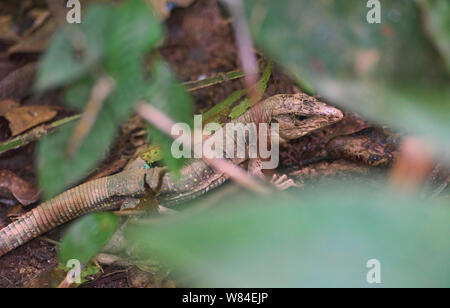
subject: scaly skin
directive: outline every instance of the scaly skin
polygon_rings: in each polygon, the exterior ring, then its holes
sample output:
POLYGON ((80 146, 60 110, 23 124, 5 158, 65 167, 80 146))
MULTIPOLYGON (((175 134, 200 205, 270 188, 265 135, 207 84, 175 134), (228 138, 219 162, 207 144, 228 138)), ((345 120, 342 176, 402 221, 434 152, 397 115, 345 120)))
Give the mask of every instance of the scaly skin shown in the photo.
MULTIPOLYGON (((126 199, 135 198, 142 198, 149 190, 159 193, 157 197, 160 203, 165 206, 171 206, 182 201, 192 199, 222 184, 227 178, 225 174, 217 172, 207 165, 200 159, 194 159, 181 170, 181 177, 177 181, 171 174, 165 173, 164 168, 141 169, 126 170, 117 174, 88 182, 71 189, 38 206, 4 228, 0 230, 0 256, 64 223, 84 214, 95 211, 110 209, 126 199)), ((301 137, 315 130, 334 123, 342 119, 342 112, 305 94, 286 95, 282 94, 270 97, 245 113, 233 122, 244 124, 254 122, 268 122, 275 121, 279 123, 280 131, 280 139, 292 139, 301 137)), ((232 159, 233 164, 241 164, 246 159, 232 159)))

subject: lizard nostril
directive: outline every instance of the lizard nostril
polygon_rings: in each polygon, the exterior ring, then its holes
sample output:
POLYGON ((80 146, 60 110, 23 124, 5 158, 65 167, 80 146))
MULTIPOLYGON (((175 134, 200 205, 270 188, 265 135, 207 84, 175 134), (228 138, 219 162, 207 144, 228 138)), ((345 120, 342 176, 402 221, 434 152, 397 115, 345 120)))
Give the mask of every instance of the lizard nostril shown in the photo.
POLYGON ((341 119, 343 118, 343 114, 341 110, 337 109, 334 109, 332 115, 333 113, 333 116, 337 119, 341 119))

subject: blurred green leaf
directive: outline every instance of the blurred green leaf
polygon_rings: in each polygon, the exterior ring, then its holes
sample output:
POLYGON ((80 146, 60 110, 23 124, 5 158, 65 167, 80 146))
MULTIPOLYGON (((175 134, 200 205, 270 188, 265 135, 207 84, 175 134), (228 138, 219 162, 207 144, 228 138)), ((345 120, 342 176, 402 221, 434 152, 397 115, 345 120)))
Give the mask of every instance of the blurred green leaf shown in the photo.
POLYGON ((77 155, 68 160, 64 151, 75 124, 71 123, 52 134, 45 137, 39 142, 38 151, 38 171, 39 169, 38 177, 40 186, 44 189, 44 197, 48 199, 53 197, 59 193, 68 186, 78 181, 89 172, 94 165, 104 157, 106 151, 115 135, 117 127, 111 120, 107 112, 102 112, 94 125, 93 129, 82 144, 77 155))
POLYGON ((444 60, 446 61, 447 69, 450 73, 450 2, 447 0, 422 0, 418 2, 423 10, 423 14, 425 18, 425 25, 427 29, 429 34, 434 42, 444 60))
MULTIPOLYGON (((450 115, 450 78, 443 61, 423 32, 420 10, 414 1, 381 1, 381 24, 369 24, 366 20, 366 16, 370 9, 366 7, 366 1, 353 0, 347 1, 321 1, 287 0, 281 5, 277 1, 261 0, 249 0, 245 2, 249 24, 255 41, 266 53, 283 66, 297 78, 313 85, 319 94, 333 102, 361 113, 370 118, 413 133, 424 134, 432 140, 450 148, 450 124, 448 120, 450 115)), ((436 23, 449 23, 444 12, 439 20, 432 17, 436 23)), ((445 58, 449 57, 446 51, 442 50, 445 58)))
MULTIPOLYGON (((77 154, 69 159, 64 154, 74 125, 69 125, 52 135, 48 136, 41 141, 39 147, 39 181, 46 198, 52 197, 87 174, 102 158, 116 135, 118 125, 132 113, 133 105, 146 89, 146 82, 144 78, 143 57, 162 37, 162 29, 153 13, 144 0, 130 0, 118 6, 96 6, 87 12, 87 21, 81 29, 85 35, 89 47, 85 54, 87 58, 86 63, 96 62, 110 76, 115 79, 115 90, 104 103, 93 127, 85 138, 77 154)), ((77 81, 66 92, 67 103, 71 106, 78 105, 80 110, 87 103, 94 83, 92 76, 80 74, 77 81)), ((72 56, 73 50, 69 49, 68 54, 72 56)))
POLYGON ((158 223, 152 222, 148 225, 141 223, 129 227, 127 237, 144 257, 159 257, 182 274, 195 277, 194 286, 207 287, 360 287, 381 286, 385 287, 450 286, 450 269, 447 265, 450 258, 450 244, 448 239, 450 212, 448 205, 428 203, 414 198, 395 194, 391 190, 375 186, 361 186, 352 182, 346 185, 326 186, 318 190, 275 195, 271 198, 256 198, 252 195, 237 194, 214 206, 215 210, 164 220, 158 223), (381 263, 381 285, 368 284, 366 280, 367 269, 366 262, 370 259, 378 259, 381 263))
POLYGON ((111 213, 107 213, 97 213, 86 216, 76 221, 65 234, 60 245, 59 255, 59 259, 62 264, 66 264, 69 259, 77 259, 81 264, 85 263, 103 249, 116 230, 118 222, 118 218, 111 213))
MULTIPOLYGON (((71 34, 68 28, 57 31, 53 37, 40 63, 35 87, 40 91, 64 85, 77 79, 85 74, 88 70, 90 66, 99 62, 103 53, 104 39, 110 20, 111 8, 105 5, 97 4, 90 7, 82 24, 78 27, 72 25, 72 30, 77 31, 78 35, 83 38, 83 46, 85 48, 80 55, 76 55, 71 42, 67 39, 66 34, 71 34)), ((78 103, 83 105, 83 102, 78 103)))
MULTIPOLYGON (((177 122, 185 123, 192 127, 193 120, 192 101, 191 97, 186 91, 184 87, 175 79, 167 65, 160 60, 156 60, 153 64, 151 84, 144 96, 146 100, 177 122)), ((170 149, 173 141, 172 138, 157 130, 150 127, 150 134, 153 142, 160 145, 162 149, 162 156, 165 163, 171 171, 177 171, 182 167, 185 161, 184 159, 178 159, 173 156, 170 149)))
POLYGON ((80 112, 83 110, 90 97, 94 81, 91 76, 87 76, 77 81, 65 90, 64 101, 65 105, 71 108, 80 112))
POLYGON ((71 46, 62 31, 58 31, 53 37, 39 65, 39 69, 37 75, 36 88, 41 91, 54 87, 60 86, 77 79, 85 73, 86 69, 79 61, 77 61, 73 55, 71 46))

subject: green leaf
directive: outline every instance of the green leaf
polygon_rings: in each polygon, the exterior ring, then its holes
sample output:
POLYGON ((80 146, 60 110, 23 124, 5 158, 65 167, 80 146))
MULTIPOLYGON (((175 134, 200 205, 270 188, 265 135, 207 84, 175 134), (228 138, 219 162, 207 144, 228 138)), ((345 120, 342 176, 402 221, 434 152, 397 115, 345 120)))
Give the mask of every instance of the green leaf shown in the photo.
POLYGON ((69 82, 73 81, 81 76, 85 73, 86 69, 80 62, 76 60, 73 54, 71 46, 62 31, 58 31, 53 37, 39 65, 39 68, 37 74, 36 89, 40 91, 63 85, 69 82))
POLYGON ((82 144, 78 153, 73 157, 68 159, 64 152, 75 124, 71 123, 51 135, 46 136, 39 142, 38 151, 38 155, 39 159, 38 164, 38 177, 40 186, 42 187, 45 199, 51 198, 58 194, 65 188, 77 182, 89 172, 97 162, 103 158, 106 150, 109 146, 115 135, 117 127, 107 112, 102 112, 94 125, 93 129, 82 144))
MULTIPOLYGON (((54 35, 40 63, 35 86, 37 90, 42 91, 47 89, 65 85, 76 80, 88 72, 89 67, 99 62, 103 54, 104 39, 108 26, 110 20, 111 8, 105 5, 97 4, 90 7, 85 18, 79 27, 73 24, 70 32, 68 28, 57 31, 54 35), (83 41, 82 46, 87 48, 80 55, 76 55, 71 42, 67 39, 66 34, 71 33, 75 31, 83 41)), ((77 38, 72 38, 75 42, 77 38)), ((79 102, 80 105, 85 102, 79 102)))
POLYGON ((205 287, 369 287, 373 286, 392 287, 450 287, 450 269, 447 265, 450 257, 450 246, 448 241, 450 212, 449 204, 428 202, 408 196, 397 195, 380 184, 365 187, 354 183, 326 186, 316 190, 274 195, 269 198, 257 198, 253 195, 238 194, 228 195, 222 202, 207 205, 214 210, 205 212, 194 211, 179 217, 146 224, 140 223, 129 226, 126 237, 140 257, 153 257, 157 256, 178 273, 195 279, 188 286, 205 287), (369 270, 365 265, 369 259, 378 259, 381 263, 381 285, 369 284, 365 278, 369 270))
MULTIPOLYGON (((173 76, 167 64, 157 59, 153 64, 151 85, 148 89, 145 95, 146 100, 165 113, 176 122, 185 123, 192 127, 193 120, 192 103, 191 96, 186 92, 184 88, 173 76)), ((178 171, 183 165, 185 160, 175 158, 171 153, 172 138, 159 131, 160 130, 150 128, 151 137, 153 142, 160 145, 162 149, 162 156, 165 163, 171 171, 178 171)))
POLYGON ((65 234, 61 243, 58 257, 61 263, 66 264, 69 259, 77 259, 82 264, 88 261, 103 249, 116 230, 118 223, 118 218, 114 215, 110 213, 96 213, 81 218, 74 223, 65 234))
POLYGON ((447 69, 450 73, 450 2, 446 0, 428 0, 426 1, 422 0, 418 2, 422 9, 425 20, 425 25, 431 38, 434 42, 441 55, 445 61, 447 66, 447 69))
MULTIPOLYGON (((277 1, 263 0, 244 1, 251 30, 256 43, 269 55, 297 78, 313 85, 319 94, 330 101, 358 112, 372 119, 412 133, 421 134, 450 150, 450 121, 450 102, 449 75, 445 68, 443 60, 430 43, 423 30, 420 12, 415 1, 381 1, 381 24, 369 24, 365 18, 371 8, 366 8, 366 1, 353 0, 347 1, 325 1, 285 0, 281 6, 277 1)), ((443 12, 443 17, 432 20, 438 23, 449 23, 443 12)), ((443 51, 444 58, 449 56, 443 51)), ((447 26, 435 26, 440 29, 447 26)))
POLYGON ((73 109, 81 112, 90 98, 93 85, 94 81, 91 76, 87 76, 79 80, 66 89, 64 96, 64 101, 65 105, 73 109))

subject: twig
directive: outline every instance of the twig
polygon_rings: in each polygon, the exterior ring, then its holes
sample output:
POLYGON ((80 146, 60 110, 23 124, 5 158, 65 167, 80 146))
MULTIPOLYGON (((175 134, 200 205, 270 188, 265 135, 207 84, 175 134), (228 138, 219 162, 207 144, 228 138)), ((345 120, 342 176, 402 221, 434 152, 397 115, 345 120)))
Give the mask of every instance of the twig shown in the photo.
POLYGON ((253 86, 257 83, 259 71, 258 63, 254 51, 253 45, 248 26, 245 16, 242 1, 238 0, 223 0, 227 5, 233 18, 233 24, 238 50, 239 56, 245 75, 245 82, 248 92, 250 101, 252 106, 256 104, 259 100, 258 88, 253 86))
POLYGON ((60 246, 60 242, 57 241, 49 238, 45 236, 39 236, 38 239, 46 242, 51 244, 55 246, 60 246))
POLYGON ((189 92, 198 90, 207 87, 222 83, 228 81, 245 77, 245 75, 242 70, 236 70, 226 73, 220 73, 213 77, 201 80, 192 81, 184 82, 183 84, 187 90, 189 92))
POLYGON ((78 150, 81 144, 85 137, 90 131, 94 125, 98 115, 100 112, 104 102, 114 89, 115 83, 113 79, 108 76, 104 76, 97 81, 92 90, 91 96, 82 115, 75 128, 73 129, 72 134, 67 146, 66 151, 67 158, 71 158, 78 150))
POLYGON ((70 116, 53 122, 49 124, 44 124, 36 127, 27 132, 12 139, 0 143, 0 154, 6 151, 20 147, 37 140, 42 137, 46 135, 53 130, 66 124, 74 121, 79 119, 82 116, 78 114, 79 115, 70 116))
MULTIPOLYGON (((222 158, 206 158, 206 156, 213 157, 210 153, 206 153, 202 159, 208 164, 220 172, 225 174, 232 179, 244 187, 252 191, 262 194, 267 194, 271 191, 241 168, 222 158)), ((137 113, 144 119, 153 125, 162 132, 175 139, 180 136, 171 134, 171 130, 175 123, 172 119, 158 109, 143 101, 140 101, 137 106, 137 113)), ((190 144, 186 145, 190 150, 190 144)))

